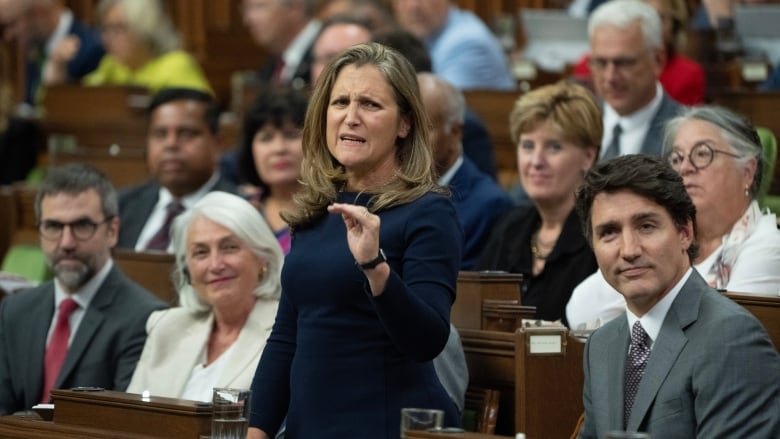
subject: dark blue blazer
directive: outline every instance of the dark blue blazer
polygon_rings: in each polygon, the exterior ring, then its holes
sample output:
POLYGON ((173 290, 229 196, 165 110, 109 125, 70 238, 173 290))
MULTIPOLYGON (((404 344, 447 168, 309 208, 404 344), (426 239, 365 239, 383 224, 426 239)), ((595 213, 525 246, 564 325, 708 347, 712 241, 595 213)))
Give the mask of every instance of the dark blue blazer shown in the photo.
MULTIPOLYGON (((150 181, 144 184, 126 189, 119 193, 119 206, 120 226, 117 247, 133 249, 142 231, 158 200, 160 185, 155 181, 150 181)), ((237 189, 235 185, 225 180, 221 177, 210 191, 222 191, 237 194, 237 189)))
MULTIPOLYGON (((95 31, 89 28, 74 18, 67 35, 74 35, 78 37, 80 41, 80 45, 75 57, 67 64, 67 73, 69 81, 79 80, 86 75, 96 69, 100 61, 105 54, 99 34, 95 31)), ((41 80, 43 53, 39 52, 34 56, 28 59, 26 68, 25 93, 24 101, 30 104, 35 104, 35 96, 41 80)))
POLYGON ((456 211, 457 217, 463 229, 465 239, 461 264, 461 270, 474 270, 479 257, 497 219, 514 206, 513 202, 500 186, 486 174, 480 171, 470 159, 464 156, 464 160, 462 165, 455 174, 449 185, 452 196, 452 201, 456 211))

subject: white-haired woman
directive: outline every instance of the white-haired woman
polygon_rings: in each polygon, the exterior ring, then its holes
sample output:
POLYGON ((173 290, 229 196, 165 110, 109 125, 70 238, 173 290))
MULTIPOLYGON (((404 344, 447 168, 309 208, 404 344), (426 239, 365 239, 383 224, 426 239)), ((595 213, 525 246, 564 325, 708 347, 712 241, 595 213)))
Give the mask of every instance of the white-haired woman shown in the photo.
MULTIPOLYGON (((695 235, 700 248, 694 266, 713 288, 748 294, 765 295, 776 295, 780 287, 780 235, 774 214, 760 211, 757 198, 763 177, 763 157, 761 143, 755 128, 747 119, 723 107, 711 106, 690 107, 681 115, 667 122, 664 141, 665 153, 669 163, 682 177, 686 189, 696 208, 695 235)), ((608 285, 599 271, 578 285, 565 308, 571 328, 597 326, 621 314, 625 309, 623 296, 608 285)))
POLYGON ((173 278, 178 291, 181 306, 150 315, 147 324, 148 337, 141 357, 127 391, 135 394, 148 390, 152 395, 210 401, 213 387, 233 387, 248 388, 273 324, 280 294, 280 274, 283 257, 276 238, 258 212, 250 203, 235 195, 216 191, 208 194, 173 222, 173 238, 176 262, 173 278))
MULTIPOLYGON (((182 49, 180 39, 160 0, 101 0, 97 8, 103 43, 107 53, 101 61, 97 69, 83 78, 83 85, 129 85, 146 87, 153 93, 168 87, 184 87, 213 92, 201 68, 193 57, 182 49)), ((70 38, 55 48, 43 76, 47 85, 65 82, 67 62, 75 55, 79 43, 70 38)))

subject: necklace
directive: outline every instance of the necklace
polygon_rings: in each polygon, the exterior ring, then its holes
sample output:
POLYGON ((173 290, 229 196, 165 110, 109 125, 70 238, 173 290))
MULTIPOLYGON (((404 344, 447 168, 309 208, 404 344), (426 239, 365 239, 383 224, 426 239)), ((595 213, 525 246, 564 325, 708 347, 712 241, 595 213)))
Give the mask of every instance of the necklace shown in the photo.
POLYGON ((538 231, 531 235, 531 241, 530 243, 531 247, 531 251, 533 258, 542 261, 546 260, 550 253, 543 255, 538 247, 538 236, 539 232, 538 231))

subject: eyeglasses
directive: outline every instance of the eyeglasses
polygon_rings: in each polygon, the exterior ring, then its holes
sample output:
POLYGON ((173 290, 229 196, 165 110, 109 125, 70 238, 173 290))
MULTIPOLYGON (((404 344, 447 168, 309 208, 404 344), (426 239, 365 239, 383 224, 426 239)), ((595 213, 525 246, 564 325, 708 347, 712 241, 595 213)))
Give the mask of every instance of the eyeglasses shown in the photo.
MULTIPOLYGON (((688 160, 695 169, 700 170, 709 166, 712 162, 716 153, 723 154, 735 158, 739 158, 740 156, 729 152, 715 149, 705 143, 697 143, 688 154, 688 160)), ((668 162, 674 170, 679 172, 685 158, 684 154, 678 150, 673 150, 669 155, 668 162)))
POLYGON ((53 220, 48 220, 41 222, 38 226, 40 232, 43 237, 48 240, 57 240, 61 239, 65 227, 69 227, 72 234, 77 240, 84 241, 93 237, 99 225, 106 223, 114 218, 114 216, 110 216, 97 224, 88 218, 82 218, 72 222, 66 223, 53 220))
POLYGON ((590 69, 597 71, 604 71, 609 66, 610 62, 616 70, 626 71, 631 69, 636 66, 639 60, 639 57, 618 57, 614 58, 592 57, 587 61, 590 69))

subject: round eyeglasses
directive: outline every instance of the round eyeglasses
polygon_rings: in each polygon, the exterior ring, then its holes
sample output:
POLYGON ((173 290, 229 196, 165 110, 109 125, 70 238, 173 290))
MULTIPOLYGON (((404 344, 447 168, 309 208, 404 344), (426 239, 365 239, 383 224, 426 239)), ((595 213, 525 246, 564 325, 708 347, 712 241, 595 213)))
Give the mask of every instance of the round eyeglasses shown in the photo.
POLYGON ((45 220, 38 225, 39 231, 44 239, 55 241, 61 239, 65 227, 69 227, 71 232, 75 239, 82 241, 88 240, 93 237, 99 225, 106 223, 114 218, 114 216, 109 216, 97 224, 88 218, 82 218, 72 222, 65 223, 54 220, 45 220))
MULTIPOLYGON (((723 154, 735 158, 740 158, 740 156, 729 152, 715 149, 705 143, 697 143, 690 151, 687 156, 690 163, 695 169, 700 170, 709 166, 712 162, 716 153, 723 154)), ((674 170, 679 172, 685 158, 684 154, 678 150, 673 150, 668 157, 668 162, 674 170)))

